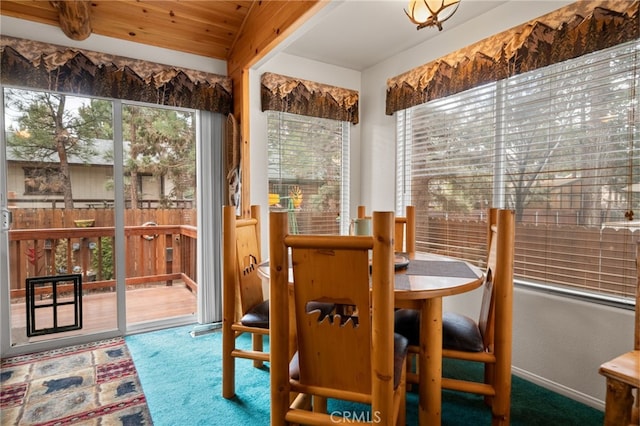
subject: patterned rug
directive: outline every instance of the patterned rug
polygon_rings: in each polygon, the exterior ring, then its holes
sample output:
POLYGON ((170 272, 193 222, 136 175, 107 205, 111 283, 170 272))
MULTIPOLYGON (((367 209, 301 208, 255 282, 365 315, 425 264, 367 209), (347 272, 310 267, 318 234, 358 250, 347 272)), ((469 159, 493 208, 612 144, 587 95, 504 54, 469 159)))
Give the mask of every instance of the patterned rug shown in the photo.
POLYGON ((125 342, 121 337, 97 342, 2 359, 0 366, 0 425, 80 425, 87 426, 124 425, 153 425, 136 369, 125 342))

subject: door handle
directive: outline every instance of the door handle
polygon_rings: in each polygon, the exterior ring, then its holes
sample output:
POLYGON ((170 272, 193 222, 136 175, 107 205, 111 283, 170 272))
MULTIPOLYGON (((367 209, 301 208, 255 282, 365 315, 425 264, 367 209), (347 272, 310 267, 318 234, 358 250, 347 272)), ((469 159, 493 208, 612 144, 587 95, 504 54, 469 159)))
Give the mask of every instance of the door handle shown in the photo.
POLYGON ((0 229, 3 231, 8 231, 10 228, 12 221, 12 213, 10 210, 6 209, 2 209, 1 216, 1 227, 0 229))

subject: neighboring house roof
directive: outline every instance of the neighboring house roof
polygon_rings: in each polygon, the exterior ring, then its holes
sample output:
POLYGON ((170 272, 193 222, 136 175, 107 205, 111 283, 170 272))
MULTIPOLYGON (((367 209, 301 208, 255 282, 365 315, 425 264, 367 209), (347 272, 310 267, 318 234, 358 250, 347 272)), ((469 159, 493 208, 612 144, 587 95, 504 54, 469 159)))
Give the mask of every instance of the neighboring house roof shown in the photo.
MULTIPOLYGON (((88 162, 75 155, 70 155, 68 160, 70 164, 91 165, 113 166, 113 140, 95 139, 93 142, 94 155, 89 156, 88 162)), ((17 156, 10 146, 8 146, 6 151, 7 161, 12 162, 43 163, 41 162, 51 163, 55 163, 59 162, 59 158, 56 153, 45 159, 37 160, 39 159, 25 159, 17 156)), ((128 150, 129 143, 125 141, 125 151, 128 150)))

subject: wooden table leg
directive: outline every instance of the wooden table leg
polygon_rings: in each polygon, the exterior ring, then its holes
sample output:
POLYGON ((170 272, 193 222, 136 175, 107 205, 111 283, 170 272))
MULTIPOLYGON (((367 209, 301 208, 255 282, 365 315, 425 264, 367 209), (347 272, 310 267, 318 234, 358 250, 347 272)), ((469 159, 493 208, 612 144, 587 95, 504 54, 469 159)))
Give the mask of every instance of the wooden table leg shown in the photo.
POLYGON ((442 299, 437 297, 423 301, 421 312, 420 334, 419 391, 419 425, 439 426, 441 422, 441 392, 442 370, 442 299))

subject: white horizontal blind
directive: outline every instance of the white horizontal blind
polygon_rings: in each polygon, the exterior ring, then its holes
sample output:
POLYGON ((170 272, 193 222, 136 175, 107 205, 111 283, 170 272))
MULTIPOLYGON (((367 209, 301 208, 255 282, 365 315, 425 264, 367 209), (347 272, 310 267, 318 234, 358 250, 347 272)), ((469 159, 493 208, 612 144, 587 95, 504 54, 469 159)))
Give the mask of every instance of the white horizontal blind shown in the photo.
POLYGON ((493 84, 415 107, 399 115, 399 150, 399 163, 411 172, 411 191, 404 203, 417 206, 419 248, 438 251, 474 261, 482 255, 483 225, 482 211, 489 205, 514 209, 516 213, 516 276, 522 280, 630 298, 635 294, 635 246, 640 234, 640 189, 639 110, 640 92, 638 80, 639 45, 636 41, 524 74, 493 84), (633 210, 638 212, 634 222, 627 220, 633 210))
POLYGON ((347 122, 273 111, 267 111, 268 133, 268 171, 270 199, 274 201, 280 199, 278 203, 270 206, 271 209, 286 209, 290 211, 290 228, 292 232, 322 234, 339 234, 348 231, 349 205, 349 126, 347 122), (298 206, 293 204, 291 197, 297 188, 302 193, 302 203, 298 206))
MULTIPOLYGON (((406 144, 398 143, 398 150, 402 152, 403 158, 399 158, 397 171, 401 177, 405 171, 411 174, 400 178, 408 189, 404 197, 405 203, 416 206, 416 237, 418 250, 444 254, 480 262, 484 259, 486 231, 481 225, 471 229, 464 225, 469 221, 481 221, 491 200, 494 168, 495 86, 489 85, 470 90, 459 95, 437 100, 400 112, 399 131, 404 131, 406 144)), ((397 214, 404 214, 404 203, 397 206, 397 214)), ((403 192, 398 187, 398 195, 403 192)))

